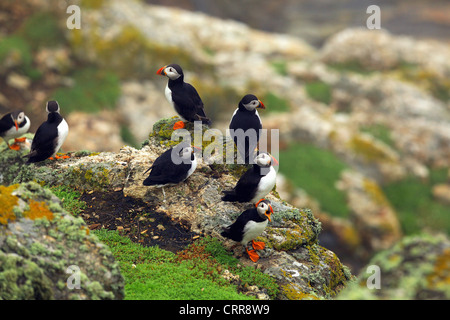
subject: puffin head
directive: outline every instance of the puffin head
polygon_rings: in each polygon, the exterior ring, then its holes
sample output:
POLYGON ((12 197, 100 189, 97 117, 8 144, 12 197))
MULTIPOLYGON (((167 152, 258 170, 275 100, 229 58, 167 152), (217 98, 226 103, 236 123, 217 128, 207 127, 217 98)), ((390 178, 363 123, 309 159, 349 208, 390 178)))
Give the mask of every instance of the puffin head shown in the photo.
POLYGON ((263 218, 265 219, 267 218, 270 222, 271 220, 271 214, 273 213, 273 209, 269 200, 261 199, 255 204, 258 214, 263 218))
POLYGON ((47 113, 51 113, 55 112, 58 113, 60 112, 60 108, 58 102, 56 101, 48 101, 46 107, 46 109, 47 113))
POLYGON ((189 161, 193 161, 195 158, 195 152, 201 150, 200 148, 196 147, 184 142, 181 143, 174 147, 174 151, 175 151, 178 157, 177 161, 173 163, 179 164, 178 163, 178 162, 185 163, 189 163, 189 161))
POLYGON ((23 111, 16 111, 11 114, 11 116, 13 121, 15 125, 16 131, 20 130, 19 129, 19 127, 25 120, 26 119, 25 114, 23 111))
POLYGON ((261 153, 255 158, 255 162, 258 166, 263 167, 269 167, 272 165, 279 165, 279 163, 274 157, 267 153, 261 153))
POLYGON ((246 110, 251 111, 255 110, 256 108, 265 109, 265 105, 254 95, 252 94, 248 94, 244 96, 239 103, 239 107, 243 106, 246 110))
POLYGON ((157 72, 157 74, 162 76, 166 76, 171 80, 176 80, 184 76, 182 68, 177 64, 170 64, 160 68, 157 72))

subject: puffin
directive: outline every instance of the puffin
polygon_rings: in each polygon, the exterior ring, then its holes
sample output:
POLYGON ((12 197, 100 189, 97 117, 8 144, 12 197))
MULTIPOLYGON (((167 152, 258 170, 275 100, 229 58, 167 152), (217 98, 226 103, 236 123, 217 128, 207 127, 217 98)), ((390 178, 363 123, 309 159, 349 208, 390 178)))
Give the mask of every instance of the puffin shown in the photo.
POLYGON ((23 142, 27 139, 25 138, 17 138, 29 131, 31 122, 30 121, 23 111, 16 111, 5 114, 0 120, 0 135, 6 143, 9 149, 16 150, 20 150, 20 146, 16 143, 23 142), (15 138, 14 144, 10 145, 8 140, 15 138))
POLYGON ((253 262, 257 262, 259 260, 259 256, 255 250, 261 250, 265 248, 264 242, 258 242, 253 240, 262 233, 268 224, 268 221, 271 221, 271 215, 274 211, 269 200, 261 199, 256 203, 254 208, 248 209, 241 213, 234 223, 224 229, 221 233, 222 236, 241 243, 244 247, 249 257, 253 262), (251 241, 253 249, 249 250, 248 251, 247 244, 251 241))
MULTIPOLYGON (((175 110, 182 119, 189 122, 200 121, 204 124, 211 125, 211 120, 206 117, 202 100, 197 91, 191 84, 184 82, 184 76, 182 68, 177 64, 170 64, 161 68, 157 71, 157 75, 166 76, 169 78, 165 91, 166 98, 173 106, 175 110)), ((184 128, 185 126, 184 121, 179 121, 174 124, 173 130, 184 128)))
POLYGON ((257 110, 255 109, 265 109, 265 105, 253 94, 247 94, 240 100, 238 107, 233 114, 229 125, 230 133, 238 150, 247 165, 254 157, 254 151, 257 147, 260 131, 262 128, 262 122, 257 110))
POLYGON ((56 155, 67 137, 69 130, 68 124, 60 114, 60 107, 57 101, 48 101, 46 105, 46 111, 48 114, 47 120, 40 125, 36 132, 31 145, 30 154, 23 156, 28 158, 27 164, 43 161, 49 158, 52 159, 66 159, 70 157, 66 155, 60 156, 56 155))
POLYGON ((197 166, 197 160, 194 152, 200 149, 190 145, 187 143, 183 142, 166 151, 157 158, 149 169, 144 172, 145 175, 149 170, 150 172, 149 176, 143 181, 143 186, 151 186, 162 187, 163 194, 164 198, 163 202, 165 202, 165 196, 164 187, 166 186, 175 185, 186 180, 195 170, 197 166))
POLYGON ((223 201, 238 202, 249 202, 254 203, 259 199, 263 198, 274 188, 276 181, 276 172, 273 165, 279 165, 278 161, 273 157, 267 153, 260 153, 254 160, 255 163, 242 175, 233 189, 228 191, 223 191, 224 195, 222 198, 223 201))

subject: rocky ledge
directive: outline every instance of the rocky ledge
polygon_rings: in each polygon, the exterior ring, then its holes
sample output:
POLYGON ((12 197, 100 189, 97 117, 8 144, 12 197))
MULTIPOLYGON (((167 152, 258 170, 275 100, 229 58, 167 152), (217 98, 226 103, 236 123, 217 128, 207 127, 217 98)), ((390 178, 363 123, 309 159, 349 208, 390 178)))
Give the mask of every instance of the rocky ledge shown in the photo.
MULTIPOLYGON (((168 135, 162 130, 155 130, 141 149, 125 146, 117 153, 106 152, 97 154, 84 151, 73 153, 71 159, 58 161, 47 160, 39 164, 25 165, 20 152, 8 151, 2 152, 0 161, 1 183, 5 185, 22 184, 33 180, 35 187, 43 186, 66 185, 77 188, 81 191, 89 192, 94 190, 107 193, 122 191, 124 197, 145 203, 150 210, 165 214, 173 221, 177 221, 189 227, 191 232, 198 235, 208 235, 219 238, 227 249, 231 251, 234 243, 220 236, 222 227, 228 225, 251 204, 228 203, 221 201, 221 192, 234 186, 243 166, 221 165, 209 165, 201 160, 196 171, 185 183, 165 188, 165 203, 161 189, 143 186, 142 182, 145 178, 144 172, 161 153, 167 149, 168 135)), ((351 277, 350 272, 333 252, 319 245, 318 236, 321 231, 321 224, 309 209, 297 209, 279 198, 277 193, 274 191, 266 197, 272 201, 274 212, 272 221, 261 236, 261 240, 265 241, 266 247, 260 254, 261 258, 256 265, 243 255, 243 247, 236 246, 234 254, 240 257, 242 265, 253 265, 276 279, 280 288, 279 299, 319 298, 329 298, 335 296, 351 277)), ((35 241, 39 242, 43 235, 35 235, 35 241)), ((155 124, 154 128, 159 128, 165 120, 155 124)), ((58 244, 64 247, 64 243, 58 244)))

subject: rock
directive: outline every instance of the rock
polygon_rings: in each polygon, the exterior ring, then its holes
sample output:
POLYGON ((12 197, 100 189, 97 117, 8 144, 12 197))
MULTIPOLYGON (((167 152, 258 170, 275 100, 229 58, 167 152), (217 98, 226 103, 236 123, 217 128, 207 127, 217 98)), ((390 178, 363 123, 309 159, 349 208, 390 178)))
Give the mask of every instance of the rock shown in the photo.
POLYGON ((101 244, 95 236, 90 234, 89 230, 82 219, 73 217, 61 208, 59 199, 54 196, 49 190, 44 189, 34 182, 30 182, 7 187, 0 185, 0 299, 17 299, 122 299, 124 295, 124 281, 120 273, 119 268, 108 248, 101 244))
POLYGON ((20 90, 25 90, 29 87, 31 82, 29 78, 27 77, 14 72, 11 72, 8 76, 6 80, 6 83, 11 87, 20 90))
MULTIPOLYGON (((160 188, 142 186, 145 176, 144 172, 159 155, 168 148, 164 146, 170 136, 170 131, 159 130, 151 134, 145 146, 140 150, 125 146, 117 153, 104 152, 99 154, 79 153, 64 161, 54 162, 47 161, 27 166, 21 164, 22 159, 9 151, 4 152, 12 159, 0 159, 0 170, 5 170, 4 183, 8 183, 35 180, 43 184, 59 184, 76 185, 79 189, 109 192, 121 187, 125 196, 144 201, 154 210, 165 213, 173 220, 182 222, 194 232, 211 235, 222 240, 225 246, 233 242, 220 236, 222 228, 232 223, 237 216, 251 205, 225 202, 221 201, 222 191, 235 185, 243 166, 209 165, 200 160, 196 172, 185 182, 175 186, 165 188, 165 202, 160 188), (12 167, 7 164, 16 163, 12 167)), ((269 194, 266 198, 272 201, 274 211, 273 220, 260 239, 266 242, 266 248, 261 253, 261 259, 257 262, 262 271, 276 277, 281 289, 279 299, 296 299, 308 297, 322 298, 334 296, 345 284, 351 276, 350 272, 343 266, 335 254, 319 245, 318 236, 321 231, 320 223, 309 210, 296 208, 284 202, 273 194, 269 194)), ((242 264, 254 265, 247 257, 242 255, 244 248, 239 253, 242 264)), ((160 128, 174 119, 164 119, 153 127, 160 128)))
POLYGON ((115 151, 117 151, 125 144, 122 140, 120 133, 120 125, 118 119, 119 116, 115 113, 107 110, 103 110, 95 114, 79 112, 72 112, 65 118, 69 126, 69 134, 62 147, 65 151, 78 150, 115 151))
POLYGON ((360 300, 365 299, 379 299, 383 300, 406 299, 418 300, 429 299, 433 300, 437 299, 448 300, 450 296, 449 290, 450 272, 450 241, 446 235, 421 235, 405 237, 391 248, 380 252, 372 258, 362 273, 338 295, 338 299, 360 300), (367 287, 368 282, 370 286, 380 285, 378 289, 375 287, 371 289, 367 287), (377 277, 374 272, 379 272, 377 277))
POLYGON ((433 186, 432 191, 433 197, 438 201, 445 205, 450 205, 450 184, 447 184, 443 183, 445 184, 440 184, 433 186))
POLYGON ((401 238, 402 234, 399 222, 396 213, 385 196, 382 190, 376 182, 354 171, 344 171, 339 182, 339 188, 346 191, 351 216, 350 219, 354 224, 359 236, 361 243, 364 249, 360 251, 365 254, 366 259, 376 252, 390 247, 401 238))
POLYGON ((374 31, 360 28, 346 29, 332 36, 325 44, 321 52, 321 60, 327 63, 355 63, 368 70, 388 70, 402 65, 400 64, 417 64, 442 78, 448 77, 450 70, 450 64, 447 57, 450 55, 450 50, 446 44, 433 41, 417 40, 410 37, 400 36, 394 36, 384 29, 374 31), (431 57, 429 52, 434 52, 431 57))
MULTIPOLYGON (((172 106, 168 103, 164 95, 164 91, 156 87, 152 82, 146 81, 128 81, 121 84, 121 97, 118 102, 117 111, 125 124, 126 124, 137 141, 143 141, 148 137, 149 127, 142 124, 151 124, 156 123, 159 119, 172 116, 176 114, 172 106)), ((93 151, 95 149, 86 148, 93 151)))

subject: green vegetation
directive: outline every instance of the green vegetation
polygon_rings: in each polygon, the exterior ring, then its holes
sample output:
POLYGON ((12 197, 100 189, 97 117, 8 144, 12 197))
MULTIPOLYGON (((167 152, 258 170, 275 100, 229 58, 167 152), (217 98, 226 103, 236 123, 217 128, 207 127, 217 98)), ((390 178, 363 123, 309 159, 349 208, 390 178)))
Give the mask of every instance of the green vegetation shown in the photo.
POLYGON ((109 71, 101 70, 92 67, 90 68, 83 68, 73 73, 74 85, 71 87, 58 88, 53 95, 53 99, 57 100, 64 109, 64 113, 68 113, 74 111, 97 112, 103 108, 114 108, 117 100, 120 95, 120 82, 118 76, 114 73, 109 71))
POLYGON ((434 184, 445 182, 447 178, 447 169, 435 169, 430 171, 430 177, 428 181, 423 181, 418 178, 412 177, 408 177, 400 181, 394 182, 383 187, 384 192, 387 198, 397 211, 403 230, 406 234, 414 234, 426 230, 450 232, 450 222, 449 207, 435 201, 432 194, 432 188, 434 184))
POLYGON ((360 128, 361 132, 367 133, 371 135, 375 138, 383 142, 389 146, 391 147, 395 147, 394 142, 392 139, 390 130, 387 126, 380 124, 372 124, 374 125, 367 126, 363 126, 360 128))
POLYGON ((81 194, 77 191, 70 187, 64 185, 54 186, 49 189, 60 199, 62 203, 62 207, 74 216, 78 216, 86 207, 86 202, 79 200, 81 194))
POLYGON ((217 240, 210 238, 205 238, 195 242, 177 254, 156 247, 145 247, 134 243, 128 238, 122 236, 114 231, 100 230, 94 232, 103 242, 109 246, 116 260, 120 266, 121 272, 125 279, 125 299, 131 300, 138 299, 166 299, 170 300, 185 299, 252 299, 242 293, 238 293, 236 285, 232 284, 222 276, 221 272, 227 268, 231 267, 240 272, 242 282, 260 286, 266 285, 272 293, 276 293, 276 284, 271 278, 252 268, 238 267, 237 260, 227 253, 217 240))
POLYGON ((287 100, 280 97, 272 92, 268 91, 261 99, 261 100, 265 105, 267 109, 262 112, 286 112, 290 110, 289 102, 287 100))
POLYGON ((38 12, 29 17, 21 26, 17 32, 18 35, 24 38, 33 50, 43 47, 54 47, 65 42, 64 34, 55 15, 49 12, 38 12))
POLYGON ((363 75, 368 75, 375 71, 371 70, 370 70, 365 66, 358 61, 354 60, 350 61, 331 63, 328 66, 333 69, 340 72, 352 72, 357 73, 363 75))
POLYGON ((331 101, 332 95, 332 91, 331 86, 321 81, 312 81, 314 82, 309 82, 305 84, 305 88, 306 92, 310 98, 319 102, 329 105, 331 101))
POLYGON ((0 65, 5 65, 5 61, 10 61, 7 63, 18 67, 25 75, 29 77, 33 80, 39 79, 41 77, 41 73, 33 67, 33 61, 31 48, 27 41, 22 38, 18 36, 13 35, 0 40, 0 65))
POLYGON ((286 61, 278 60, 276 61, 271 62, 271 65, 273 68, 279 75, 286 76, 288 75, 287 65, 286 61))
POLYGON ((290 178, 294 185, 303 189, 309 194, 319 200, 323 209, 333 215, 343 217, 348 217, 349 211, 346 201, 345 193, 335 188, 335 183, 339 180, 342 170, 347 168, 346 164, 337 158, 332 152, 310 145, 297 143, 292 145, 287 149, 280 152, 280 172, 290 178))

